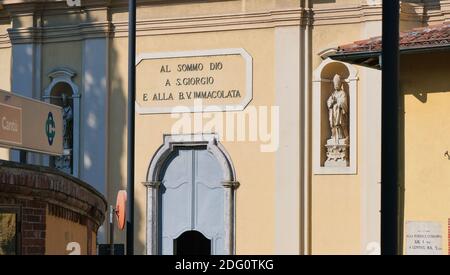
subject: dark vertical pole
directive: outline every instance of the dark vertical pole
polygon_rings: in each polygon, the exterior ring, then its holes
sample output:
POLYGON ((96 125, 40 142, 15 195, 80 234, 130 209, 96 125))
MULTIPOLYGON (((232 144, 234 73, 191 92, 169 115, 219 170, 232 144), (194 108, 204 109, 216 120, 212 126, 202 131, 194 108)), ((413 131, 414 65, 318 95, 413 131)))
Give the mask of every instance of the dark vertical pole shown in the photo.
POLYGON ((398 137, 399 93, 399 0, 383 0, 382 47, 382 137, 381 190, 381 253, 384 255, 394 255, 398 254, 398 163, 399 158, 398 137))
POLYGON ((115 210, 111 204, 110 209, 110 218, 109 222, 110 226, 110 241, 109 239, 110 247, 110 255, 115 255, 114 246, 114 216, 115 210))
POLYGON ((129 30, 129 50, 128 63, 129 67, 128 80, 128 124, 127 147, 127 198, 126 229, 126 247, 127 255, 134 255, 134 180, 135 140, 135 87, 136 75, 135 66, 136 44, 136 0, 129 0, 129 20, 128 24, 129 30))

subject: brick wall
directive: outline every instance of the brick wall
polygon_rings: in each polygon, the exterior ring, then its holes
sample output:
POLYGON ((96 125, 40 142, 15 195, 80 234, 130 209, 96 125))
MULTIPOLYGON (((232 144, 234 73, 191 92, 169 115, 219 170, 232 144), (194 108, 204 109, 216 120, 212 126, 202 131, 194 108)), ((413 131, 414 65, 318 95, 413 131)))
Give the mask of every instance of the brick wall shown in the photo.
POLYGON ((0 206, 11 207, 18 207, 20 208, 18 219, 19 233, 18 237, 20 241, 21 247, 19 253, 23 255, 41 255, 45 254, 46 220, 46 204, 47 203, 33 200, 19 199, 9 196, 4 196, 3 193, 0 197, 0 206))
POLYGON ((105 198, 88 184, 54 169, 37 166, 19 164, 0 160, 0 206, 19 208, 19 241, 21 246, 20 253, 24 255, 41 255, 46 253, 46 214, 52 215, 85 226, 87 231, 87 240, 88 254, 96 254, 92 249, 94 240, 92 236, 103 222, 107 207, 105 198))
POLYGON ((46 204, 42 202, 32 201, 27 201, 23 204, 22 211, 22 229, 21 227, 22 235, 22 254, 27 255, 40 255, 45 254, 45 250, 46 224, 45 220, 46 216, 46 204))

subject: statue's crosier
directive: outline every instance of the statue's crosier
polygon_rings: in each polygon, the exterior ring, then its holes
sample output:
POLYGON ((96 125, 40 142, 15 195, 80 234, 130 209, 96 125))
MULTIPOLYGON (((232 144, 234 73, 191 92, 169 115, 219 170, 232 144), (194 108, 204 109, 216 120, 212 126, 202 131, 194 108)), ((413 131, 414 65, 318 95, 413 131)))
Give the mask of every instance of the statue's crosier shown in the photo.
POLYGON ((329 114, 329 123, 331 132, 331 136, 327 141, 326 148, 327 146, 327 159, 325 162, 325 166, 330 167, 345 167, 349 165, 348 157, 349 139, 349 131, 348 127, 349 123, 349 107, 347 94, 343 87, 340 75, 336 74, 333 79, 333 90, 330 96, 326 102, 329 114))

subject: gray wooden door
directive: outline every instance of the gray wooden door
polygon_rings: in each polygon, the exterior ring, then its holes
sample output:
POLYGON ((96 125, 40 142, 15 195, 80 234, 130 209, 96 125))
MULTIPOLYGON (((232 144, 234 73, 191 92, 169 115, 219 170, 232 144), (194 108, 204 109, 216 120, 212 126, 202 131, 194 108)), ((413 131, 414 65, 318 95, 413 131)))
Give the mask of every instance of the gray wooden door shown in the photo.
POLYGON ((224 191, 222 185, 223 177, 223 173, 219 164, 215 157, 204 148, 182 148, 176 150, 167 161, 163 171, 162 182, 160 189, 160 254, 169 255, 173 254, 174 240, 186 231, 193 230, 200 232, 207 238, 211 240, 211 254, 219 255, 224 254, 224 191))

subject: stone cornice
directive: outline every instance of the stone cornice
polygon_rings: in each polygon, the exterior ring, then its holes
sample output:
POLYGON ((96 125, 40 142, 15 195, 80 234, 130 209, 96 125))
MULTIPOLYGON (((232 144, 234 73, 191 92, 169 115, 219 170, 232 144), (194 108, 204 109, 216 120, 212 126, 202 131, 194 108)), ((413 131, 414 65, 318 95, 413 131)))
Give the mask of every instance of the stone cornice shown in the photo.
POLYGON ((5 29, 9 27, 11 22, 10 19, 4 11, 0 7, 0 49, 3 48, 7 48, 11 47, 10 39, 8 34, 5 29))
POLYGON ((317 8, 313 9, 313 25, 321 26, 325 25, 348 24, 352 24, 364 22, 369 21, 381 21, 382 9, 380 5, 373 6, 363 5, 347 5, 345 6, 340 6, 332 7, 332 6, 317 8))
POLYGON ((8 33, 0 33, 0 49, 5 48, 10 48, 11 46, 11 42, 9 41, 11 41, 9 36, 8 33))
MULTIPOLYGON (((138 20, 137 25, 137 36, 184 33, 194 33, 216 31, 253 29, 270 28, 286 26, 300 26, 302 14, 302 9, 298 9, 284 10, 276 10, 265 12, 245 13, 209 16, 202 16, 178 18, 157 19, 143 20, 138 20)), ((114 28, 114 36, 119 37, 126 36, 128 29, 128 22, 124 21, 113 22, 114 28)))
POLYGON ((42 27, 22 28, 8 29, 10 39, 13 44, 20 43, 43 43, 75 41, 91 38, 108 37, 111 30, 111 24, 108 22, 100 22, 96 23, 89 23, 83 24, 52 27, 42 27))
MULTIPOLYGON (((151 19, 147 18, 138 18, 137 27, 137 35, 142 36, 187 33, 197 33, 215 31, 259 29, 289 26, 303 26, 308 24, 318 26, 345 24, 354 24, 372 21, 381 21, 382 12, 381 5, 319 5, 310 11, 299 7, 281 10, 270 10, 263 12, 254 12, 210 15, 206 16, 188 16, 184 17, 151 19)), ((88 22, 88 19, 84 23, 62 26, 27 27, 10 29, 8 34, 0 34, 0 47, 9 47, 11 43, 46 43, 83 40, 88 38, 109 37, 127 37, 128 21, 109 21, 113 14, 124 12, 120 7, 126 2, 123 1, 94 0, 85 2, 83 9, 69 9, 56 6, 45 10, 45 16, 82 13, 102 9, 106 11, 104 21, 88 22), (9 38, 11 42, 7 42, 9 38)), ((424 6, 423 4, 403 5, 401 17, 403 21, 417 21, 421 23, 435 23, 450 19, 450 0, 441 0, 438 6, 424 6)), ((26 12, 25 7, 32 10, 36 10, 38 5, 36 1, 32 1, 28 4, 22 4, 27 1, 5 1, 6 8, 9 12, 16 11, 26 12), (17 3, 13 10, 10 3, 17 3)), ((155 1, 140 1, 147 6, 155 1)), ((41 12, 43 5, 50 5, 48 0, 38 8, 41 12)), ((63 1, 51 0, 60 5, 63 1)))
POLYGON ((40 10, 44 9, 49 10, 79 10, 87 8, 102 6, 103 7, 107 7, 111 5, 111 0, 82 0, 82 7, 68 7, 66 1, 67 0, 3 0, 2 6, 10 13, 32 12, 36 10, 40 10))
MULTIPOLYGON (((251 13, 245 13, 211 16, 203 16, 145 20, 147 19, 138 19, 137 24, 137 36, 202 32, 249 29, 255 29, 279 27, 284 26, 300 26, 303 12, 300 8, 291 10, 277 10, 265 12, 251 13)), ((15 28, 9 30, 9 36, 13 44, 20 43, 46 43, 72 41, 83 40, 82 39, 114 36, 115 37, 125 37, 128 33, 128 21, 123 21, 111 22, 106 21, 102 22, 86 23, 76 25, 39 27, 15 28)))
POLYGON ((450 20, 450 0, 446 0, 434 5, 434 10, 430 7, 428 7, 426 13, 426 17, 425 19, 429 22, 440 22, 444 21, 449 22, 450 20))
MULTIPOLYGON (((327 8, 310 11, 301 8, 282 10, 275 10, 264 12, 243 13, 206 16, 199 16, 175 18, 153 19, 138 19, 137 26, 137 36, 143 36, 169 34, 192 33, 196 33, 216 31, 258 29, 288 26, 297 26, 309 24, 318 25, 329 25, 351 23, 358 23, 363 21, 376 20, 381 20, 381 8, 368 7, 363 9, 359 6, 342 8, 327 8)), ((9 35, 13 44, 18 43, 46 43, 81 40, 88 38, 113 36, 116 37, 126 37, 128 30, 128 21, 113 21, 112 23, 104 22, 89 23, 89 22, 77 25, 38 28, 34 27, 28 28, 17 28, 9 30, 9 35)))
MULTIPOLYGON (((382 17, 382 9, 381 5, 344 5, 340 6, 334 5, 321 6, 313 8, 313 25, 321 26, 323 25, 352 24, 371 21, 381 21, 382 17)), ((401 8, 401 20, 406 21, 417 21, 426 24, 426 23, 431 24, 450 20, 450 0, 442 0, 438 2, 418 3, 402 3, 401 8)))

